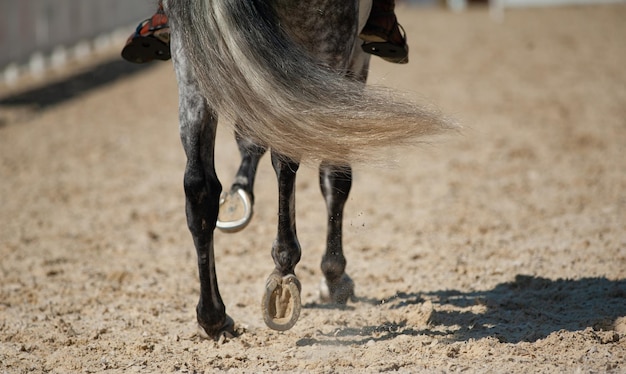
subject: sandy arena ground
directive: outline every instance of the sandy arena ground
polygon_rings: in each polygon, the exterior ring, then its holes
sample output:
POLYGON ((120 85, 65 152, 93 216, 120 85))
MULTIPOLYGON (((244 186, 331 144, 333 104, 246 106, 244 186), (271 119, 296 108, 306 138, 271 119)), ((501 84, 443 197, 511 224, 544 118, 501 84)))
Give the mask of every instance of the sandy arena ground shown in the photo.
MULTIPOLYGON (((267 329, 259 309, 265 279, 274 267, 269 253, 276 227, 276 182, 267 158, 262 163, 257 184, 256 216, 250 226, 239 234, 216 234, 216 255, 222 296, 243 335, 218 343, 197 337, 194 308, 199 293, 194 251, 184 218, 182 180, 185 158, 178 138, 176 86, 170 62, 139 68, 118 61, 99 66, 91 73, 42 89, 26 84, 0 90, 0 373, 184 372, 410 372, 523 373, 626 372, 626 5, 546 8, 507 11, 502 22, 494 22, 484 7, 457 14, 440 9, 400 8, 398 13, 410 39, 411 62, 404 67, 374 60, 370 81, 414 92, 462 121, 464 130, 407 151, 390 152, 392 168, 357 166, 354 186, 346 211, 344 236, 349 273, 356 283, 357 300, 342 308, 318 304, 319 265, 325 238, 325 212, 314 168, 303 167, 298 180, 298 226, 304 257, 296 269, 303 285, 303 313, 295 327, 284 334, 267 329)), ((228 186, 239 161, 230 128, 221 126, 217 154, 220 179, 228 186)))

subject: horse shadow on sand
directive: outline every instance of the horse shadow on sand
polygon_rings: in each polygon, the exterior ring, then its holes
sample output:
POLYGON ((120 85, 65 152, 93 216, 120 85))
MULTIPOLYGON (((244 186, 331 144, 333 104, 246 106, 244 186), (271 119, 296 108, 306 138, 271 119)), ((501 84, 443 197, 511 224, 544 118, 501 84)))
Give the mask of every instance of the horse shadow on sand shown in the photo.
MULTIPOLYGON (((414 324, 410 319, 384 323, 378 326, 352 327, 339 328, 331 333, 301 339, 297 344, 303 346, 315 344, 324 345, 359 345, 372 341, 386 341, 402 335, 415 336, 434 336, 440 340, 452 342, 493 337, 506 343, 534 342, 558 331, 580 331, 590 327, 596 330, 613 330, 618 317, 626 316, 626 280, 611 280, 604 278, 561 279, 555 280, 533 276, 517 275, 514 281, 499 284, 492 289, 483 291, 469 291, 447 290, 419 293, 398 293, 384 300, 356 298, 357 303, 366 303, 401 314, 426 313, 424 323, 414 324)), ((313 304, 304 306, 310 308, 319 308, 324 306, 313 304)))

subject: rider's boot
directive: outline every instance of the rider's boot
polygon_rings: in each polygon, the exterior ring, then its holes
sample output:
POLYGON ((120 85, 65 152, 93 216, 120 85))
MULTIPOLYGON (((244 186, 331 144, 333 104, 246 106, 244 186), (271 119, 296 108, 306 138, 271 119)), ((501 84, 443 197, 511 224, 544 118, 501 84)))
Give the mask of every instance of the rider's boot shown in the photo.
POLYGON ((169 60, 171 56, 169 44, 170 40, 170 29, 168 23, 168 19, 163 9, 161 2, 159 2, 159 6, 157 11, 152 17, 141 22, 134 33, 128 39, 125 46, 122 51, 122 56, 125 60, 136 63, 146 63, 155 59, 162 60, 169 60))
MULTIPOLYGON (((374 0, 368 21, 359 36, 365 42, 362 46, 365 52, 376 55, 390 62, 403 64, 408 62, 408 48, 403 28, 399 25, 394 11, 395 7, 395 0, 374 0)), ((140 23, 134 33, 129 37, 125 46, 122 51, 122 57, 130 62, 141 63, 149 62, 155 59, 162 60, 167 60, 171 58, 169 45, 170 35, 170 29, 168 23, 168 19, 163 10, 163 6, 160 2, 156 13, 150 18, 140 23)))
POLYGON ((362 47, 365 52, 373 54, 393 63, 398 63, 403 64, 408 62, 408 47, 404 30, 398 22, 394 11, 395 7, 395 0, 373 0, 372 8, 367 22, 359 36, 363 40, 365 41, 362 47))

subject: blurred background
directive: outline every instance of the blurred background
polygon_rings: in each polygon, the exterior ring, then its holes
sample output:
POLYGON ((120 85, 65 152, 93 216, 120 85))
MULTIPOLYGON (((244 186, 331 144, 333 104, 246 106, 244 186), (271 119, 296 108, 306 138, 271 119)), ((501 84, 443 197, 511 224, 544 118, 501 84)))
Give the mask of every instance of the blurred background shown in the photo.
POLYGON ((44 69, 48 65, 62 64, 73 55, 87 53, 92 49, 107 45, 117 30, 129 35, 138 22, 150 16, 154 11, 156 1, 152 0, 0 0, 0 72, 7 69, 8 79, 14 79, 17 73, 17 66, 29 65, 32 70, 44 69))
MULTIPOLYGON (((0 0, 0 69, 0 82, 10 83, 16 81, 23 72, 39 74, 49 68, 62 65, 73 58, 80 58, 94 50, 121 43, 132 31, 138 22, 148 17, 154 12, 156 0, 0 0)), ((430 7, 447 7, 453 11, 462 11, 469 6, 480 6, 488 9, 494 19, 501 19, 505 8, 512 7, 622 2, 625 0, 396 0, 397 4, 430 7)))

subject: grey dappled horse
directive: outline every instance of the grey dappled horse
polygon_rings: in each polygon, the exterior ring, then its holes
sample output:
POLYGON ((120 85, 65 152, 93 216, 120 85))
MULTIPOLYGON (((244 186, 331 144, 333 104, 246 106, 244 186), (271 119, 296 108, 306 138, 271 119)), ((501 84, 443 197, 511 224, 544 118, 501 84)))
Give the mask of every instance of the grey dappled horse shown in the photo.
POLYGON ((327 248, 321 265, 324 276, 324 298, 329 302, 345 303, 353 293, 353 283, 345 272, 346 261, 342 249, 342 211, 350 190, 352 177, 351 162, 376 159, 376 148, 406 143, 420 136, 435 133, 446 126, 439 115, 409 102, 395 99, 390 91, 365 85, 370 57, 361 50, 358 34, 368 16, 372 0, 166 0, 164 4, 172 30, 172 56, 178 82, 180 105, 180 133, 187 159, 184 181, 187 221, 197 252, 200 283, 200 297, 197 307, 197 319, 203 334, 212 338, 234 333, 233 321, 226 313, 216 278, 213 236, 216 226, 233 232, 245 226, 251 216, 255 175, 259 159, 270 148, 272 164, 278 180, 278 234, 271 248, 275 269, 267 280, 262 304, 265 323, 272 329, 287 330, 297 322, 300 310, 300 284, 295 275, 295 268, 301 257, 295 222, 295 178, 300 162, 306 160, 320 161, 320 185, 328 210, 327 248), (242 216, 233 220, 218 220, 222 188, 214 169, 214 149, 218 114, 233 121, 242 161, 234 182, 221 201, 223 206, 243 204, 242 216))

